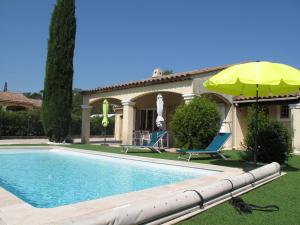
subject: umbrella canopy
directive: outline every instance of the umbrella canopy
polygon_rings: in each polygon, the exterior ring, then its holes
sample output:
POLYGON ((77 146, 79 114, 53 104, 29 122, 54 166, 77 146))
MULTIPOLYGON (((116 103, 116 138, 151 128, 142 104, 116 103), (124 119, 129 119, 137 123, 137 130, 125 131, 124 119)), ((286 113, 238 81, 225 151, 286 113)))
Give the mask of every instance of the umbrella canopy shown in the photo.
POLYGON ((102 125, 103 127, 107 127, 109 123, 108 116, 109 103, 108 102, 106 98, 103 102, 103 111, 102 116, 103 114, 102 125))
POLYGON ((160 94, 158 94, 157 97, 157 113, 156 124, 158 128, 163 129, 163 125, 164 119, 162 115, 163 115, 163 108, 164 104, 162 95, 160 94))
POLYGON ((256 97, 256 124, 255 128, 256 132, 255 138, 254 157, 254 162, 256 163, 257 148, 258 126, 257 116, 258 114, 258 96, 279 95, 293 93, 299 91, 300 85, 300 71, 294 68, 284 64, 265 62, 250 62, 247 63, 235 65, 223 70, 206 81, 204 82, 203 86, 209 90, 237 96, 241 95, 249 97, 256 97))
POLYGON ((218 92, 237 96, 241 95, 249 97, 257 96, 279 95, 293 93, 299 91, 300 83, 300 71, 294 68, 284 64, 275 63, 267 62, 250 62, 232 66, 225 69, 220 72, 208 80, 204 82, 203 86, 209 90, 218 92))

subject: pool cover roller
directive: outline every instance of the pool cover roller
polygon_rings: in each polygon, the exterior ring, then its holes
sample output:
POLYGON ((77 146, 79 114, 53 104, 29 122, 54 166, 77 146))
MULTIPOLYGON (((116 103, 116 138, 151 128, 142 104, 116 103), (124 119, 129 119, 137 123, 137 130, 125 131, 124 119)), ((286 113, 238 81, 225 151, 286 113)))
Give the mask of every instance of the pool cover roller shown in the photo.
POLYGON ((105 213, 94 214, 88 218, 87 217, 83 220, 77 220, 72 223, 74 225, 123 225, 146 224, 161 224, 177 217, 185 215, 181 213, 190 209, 199 209, 207 206, 207 204, 215 202, 214 199, 221 200, 223 196, 230 194, 234 192, 238 193, 252 188, 261 181, 268 182, 280 176, 280 165, 274 162, 269 164, 242 174, 230 177, 202 186, 196 187, 194 186, 189 189, 184 190, 171 193, 167 196, 159 198, 155 197, 151 199, 135 202, 134 204, 128 205, 110 210, 105 213))

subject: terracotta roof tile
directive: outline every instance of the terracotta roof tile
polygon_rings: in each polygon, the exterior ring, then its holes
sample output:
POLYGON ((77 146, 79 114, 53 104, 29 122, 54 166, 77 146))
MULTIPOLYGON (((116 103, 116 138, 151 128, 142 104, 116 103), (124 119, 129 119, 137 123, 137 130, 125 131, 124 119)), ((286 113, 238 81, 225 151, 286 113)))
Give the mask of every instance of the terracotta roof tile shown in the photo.
POLYGON ((29 98, 29 99, 32 103, 35 108, 41 108, 42 106, 42 100, 38 99, 33 99, 29 98))
POLYGON ((191 80, 193 76, 200 74, 204 74, 210 72, 212 72, 224 69, 235 64, 229 64, 227 65, 219 66, 196 70, 186 72, 170 74, 171 75, 165 75, 153 78, 146 79, 142 80, 128 82, 126 83, 113 85, 105 87, 99 87, 94 89, 81 91, 80 93, 84 95, 107 92, 111 91, 127 89, 131 88, 148 86, 152 85, 178 81, 191 80))
POLYGON ((22 93, 6 92, 0 92, 0 102, 5 102, 10 103, 21 104, 25 105, 32 106, 35 108, 40 108, 41 106, 42 101, 40 100, 32 99, 28 98, 24 95, 22 93))
MULTIPOLYGON (((297 92, 297 93, 285 95, 273 95, 260 97, 257 99, 272 99, 287 98, 296 97, 300 96, 300 92, 297 92)), ((256 98, 254 97, 247 97, 241 96, 237 96, 233 98, 233 101, 239 102, 248 101, 256 100, 256 98)))

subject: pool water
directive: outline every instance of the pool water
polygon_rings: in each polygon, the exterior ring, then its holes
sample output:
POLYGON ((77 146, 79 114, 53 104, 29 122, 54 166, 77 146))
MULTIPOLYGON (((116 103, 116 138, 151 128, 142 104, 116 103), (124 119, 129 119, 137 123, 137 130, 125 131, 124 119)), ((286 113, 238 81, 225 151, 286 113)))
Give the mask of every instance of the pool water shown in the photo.
POLYGON ((21 149, 17 150, 0 150, 0 186, 4 188, 33 206, 41 208, 50 208, 89 200, 103 198, 109 196, 136 191, 182 181, 189 179, 203 177, 216 173, 218 171, 205 170, 176 166, 122 159, 110 157, 79 153, 73 153, 69 151, 59 150, 28 150, 21 149))

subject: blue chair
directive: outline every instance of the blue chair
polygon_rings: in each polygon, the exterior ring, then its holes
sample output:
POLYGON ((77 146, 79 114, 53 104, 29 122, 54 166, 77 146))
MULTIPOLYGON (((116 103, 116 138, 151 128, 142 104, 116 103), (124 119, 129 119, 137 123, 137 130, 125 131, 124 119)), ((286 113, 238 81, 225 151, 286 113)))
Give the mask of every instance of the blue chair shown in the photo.
POLYGON ((157 132, 152 132, 150 136, 150 141, 147 143, 140 145, 121 145, 122 149, 122 153, 123 151, 126 155, 128 153, 129 149, 134 148, 146 148, 152 150, 150 151, 161 153, 160 149, 155 147, 158 147, 158 144, 161 139, 167 134, 167 131, 159 131, 157 132))
POLYGON ((227 160, 227 158, 220 152, 223 146, 231 135, 231 133, 219 133, 213 140, 206 149, 194 150, 175 150, 177 151, 175 152, 180 154, 178 158, 179 159, 187 159, 189 162, 193 155, 197 155, 206 154, 213 155, 217 155, 221 156, 224 160, 227 160), (188 158, 183 158, 182 156, 184 155, 188 155, 188 158))

